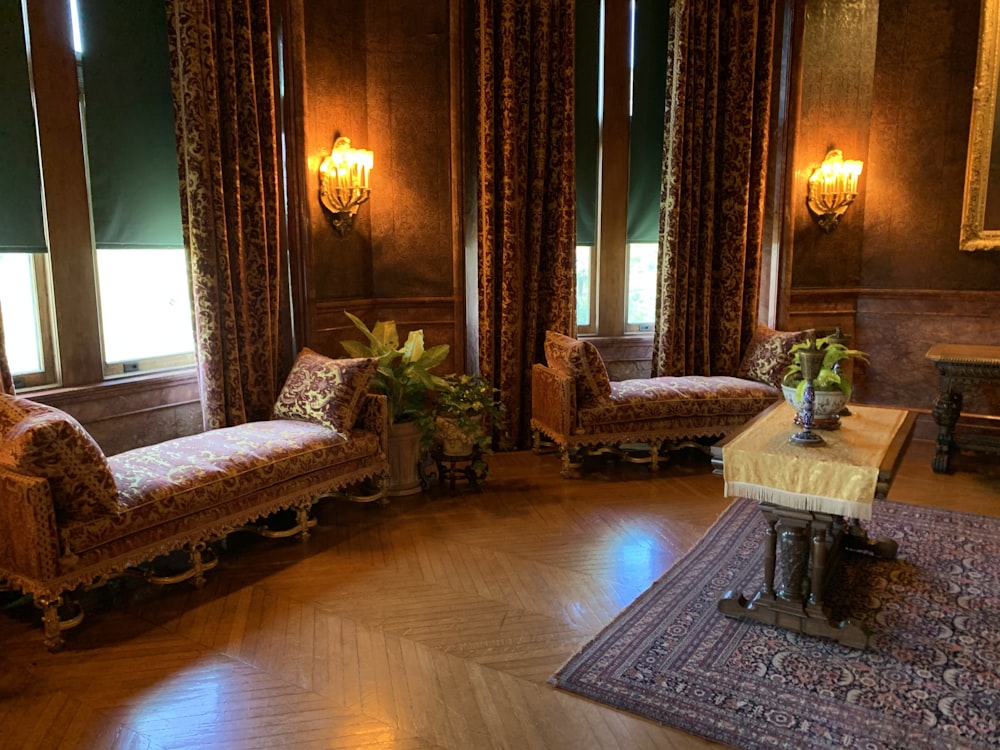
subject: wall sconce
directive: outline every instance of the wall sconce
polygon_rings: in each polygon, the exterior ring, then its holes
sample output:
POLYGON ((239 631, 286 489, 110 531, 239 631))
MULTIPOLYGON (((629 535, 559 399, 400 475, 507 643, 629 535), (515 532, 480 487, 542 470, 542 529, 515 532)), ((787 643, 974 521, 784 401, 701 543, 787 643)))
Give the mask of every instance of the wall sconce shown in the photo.
POLYGON ((863 168, 863 162, 855 160, 844 160, 841 150, 830 150, 822 164, 811 173, 808 183, 807 205, 816 217, 821 228, 826 232, 831 231, 857 195, 858 180, 863 168))
POLYGON ((368 150, 351 148, 350 138, 338 137, 329 156, 323 159, 319 168, 321 204, 330 212, 330 222, 342 237, 351 229, 358 207, 370 198, 370 172, 373 167, 373 153, 368 150))

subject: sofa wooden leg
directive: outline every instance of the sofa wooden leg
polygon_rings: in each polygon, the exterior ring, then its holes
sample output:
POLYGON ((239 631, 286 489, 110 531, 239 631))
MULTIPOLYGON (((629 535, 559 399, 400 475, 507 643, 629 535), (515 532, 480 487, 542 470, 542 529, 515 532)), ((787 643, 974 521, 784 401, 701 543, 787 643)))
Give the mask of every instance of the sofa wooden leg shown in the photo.
POLYGON ((580 470, 583 464, 584 456, 584 450, 579 448, 575 450, 571 447, 560 448, 561 466, 561 476, 566 479, 579 478, 581 474, 580 470))
POLYGON ((650 461, 650 471, 657 471, 659 468, 659 460, 660 456, 659 449, 656 443, 652 442, 649 447, 650 461))
POLYGON ((570 457, 570 452, 568 448, 564 448, 560 450, 561 458, 561 476, 568 479, 573 477, 572 464, 570 457))
POLYGON ((208 550, 207 542, 199 542, 186 548, 189 559, 189 566, 179 573, 171 575, 158 575, 152 567, 144 572, 144 577, 147 582, 162 585, 166 585, 178 583, 191 579, 196 589, 204 586, 206 582, 204 573, 218 566, 218 558, 208 550))
POLYGON ((62 631, 69 629, 78 625, 82 622, 84 615, 83 609, 78 603, 72 602, 77 611, 73 616, 65 620, 60 618, 59 609, 66 603, 61 596, 52 597, 36 596, 34 600, 35 606, 41 610, 44 635, 44 644, 50 652, 56 652, 65 644, 65 640, 62 636, 62 631))
POLYGON ((300 529, 299 540, 304 543, 307 541, 310 535, 310 528, 317 524, 316 520, 310 517, 312 506, 311 502, 309 505, 297 507, 295 511, 296 517, 296 526, 300 529))

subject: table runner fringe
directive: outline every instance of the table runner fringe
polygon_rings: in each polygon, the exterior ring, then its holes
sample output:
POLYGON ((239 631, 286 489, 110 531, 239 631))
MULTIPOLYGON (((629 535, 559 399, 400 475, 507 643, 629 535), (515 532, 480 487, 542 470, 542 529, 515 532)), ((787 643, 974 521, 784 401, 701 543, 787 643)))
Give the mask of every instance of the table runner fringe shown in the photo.
POLYGON ((864 520, 871 519, 873 504, 786 491, 743 482, 726 482, 725 484, 725 493, 727 497, 743 497, 800 510, 818 512, 864 520))

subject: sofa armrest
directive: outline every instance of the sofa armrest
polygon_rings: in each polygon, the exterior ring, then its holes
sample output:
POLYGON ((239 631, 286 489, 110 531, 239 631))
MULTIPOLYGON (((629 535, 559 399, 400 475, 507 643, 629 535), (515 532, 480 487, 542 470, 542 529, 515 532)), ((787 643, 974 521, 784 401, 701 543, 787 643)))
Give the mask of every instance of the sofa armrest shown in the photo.
POLYGON ((531 416, 532 427, 547 435, 561 445, 576 431, 577 419, 576 391, 575 384, 572 378, 542 364, 535 364, 532 369, 531 416))
POLYGON ((31 582, 45 582, 55 577, 59 568, 59 540, 54 505, 47 478, 24 475, 0 465, 0 579, 6 579, 13 585, 27 591, 35 590, 31 582))
POLYGON ((382 394, 368 393, 363 400, 361 410, 357 422, 357 426, 373 433, 377 436, 380 450, 383 454, 388 454, 388 410, 386 397, 382 394))

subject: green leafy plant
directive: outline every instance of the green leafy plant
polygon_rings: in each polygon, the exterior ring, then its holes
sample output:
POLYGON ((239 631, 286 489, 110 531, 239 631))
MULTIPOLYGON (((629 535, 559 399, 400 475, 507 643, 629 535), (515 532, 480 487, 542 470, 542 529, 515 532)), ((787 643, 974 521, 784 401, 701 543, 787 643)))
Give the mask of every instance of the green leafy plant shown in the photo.
POLYGON ((805 389, 805 381, 802 376, 801 367, 801 355, 803 351, 817 350, 823 352, 823 360, 818 374, 813 383, 815 390, 841 390, 849 399, 852 391, 852 383, 839 364, 845 360, 852 359, 868 360, 868 356, 865 352, 850 348, 840 343, 832 341, 832 336, 818 338, 814 341, 810 339, 791 347, 792 361, 782 378, 782 384, 796 389, 796 397, 801 400, 805 389))
POLYGON ((479 451, 471 467, 485 476, 488 467, 482 456, 492 454, 492 440, 493 428, 504 430, 505 407, 497 398, 498 391, 479 375, 457 374, 444 375, 445 387, 439 389, 432 394, 433 407, 417 418, 424 436, 424 447, 429 449, 435 442, 445 442, 445 436, 450 440, 458 438, 472 449, 478 447, 479 451))
POLYGON ((405 342, 401 345, 395 321, 378 321, 371 330, 357 317, 345 311, 345 315, 365 337, 367 342, 351 340, 341 342, 342 346, 351 357, 372 357, 378 360, 377 371, 372 384, 372 390, 387 396, 389 423, 395 423, 413 420, 428 411, 430 398, 435 392, 448 389, 448 383, 441 377, 433 374, 429 371, 440 364, 448 355, 450 347, 446 344, 425 348, 423 329, 410 331, 405 342))
POLYGON ((461 431, 476 445, 486 453, 490 450, 491 437, 488 430, 491 425, 503 428, 504 406, 497 398, 498 389, 492 387, 488 382, 478 375, 452 374, 444 377, 448 387, 437 392, 435 410, 436 415, 449 417, 453 419, 461 431))

